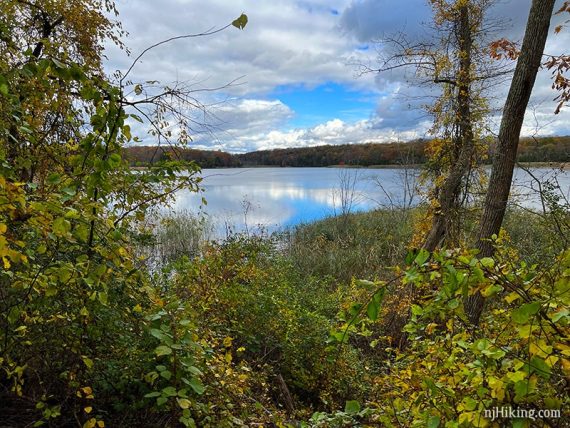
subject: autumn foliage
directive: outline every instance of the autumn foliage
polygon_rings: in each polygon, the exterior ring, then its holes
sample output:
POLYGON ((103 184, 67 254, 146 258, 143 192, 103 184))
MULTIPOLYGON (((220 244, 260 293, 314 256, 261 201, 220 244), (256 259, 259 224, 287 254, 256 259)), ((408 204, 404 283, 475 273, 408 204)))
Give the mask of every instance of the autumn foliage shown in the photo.
MULTIPOLYGON (((484 411, 500 405, 557 411, 560 417, 541 417, 538 426, 562 426, 568 420, 570 365, 570 256, 566 243, 557 238, 570 230, 569 205, 552 184, 543 191, 546 209, 528 232, 518 224, 526 244, 531 237, 541 254, 528 262, 521 255, 526 248, 503 232, 493 238, 497 256, 482 258, 469 249, 444 249, 433 252, 408 247, 412 222, 423 215, 424 207, 337 218, 278 237, 231 235, 222 242, 206 242, 162 252, 159 260, 144 256, 170 244, 155 223, 173 221, 149 215, 154 206, 168 206, 177 190, 200 191, 199 166, 227 166, 233 163, 282 165, 422 163, 424 143, 351 146, 258 152, 240 156, 187 150, 190 129, 167 149, 132 147, 137 138, 128 123, 142 121, 125 93, 133 94, 181 127, 187 118, 165 101, 180 89, 169 89, 164 98, 144 98, 149 87, 122 79, 114 81, 102 73, 103 46, 107 41, 120 45, 121 27, 109 17, 116 9, 111 1, 8 0, 0 3, 0 309, 0 426, 96 427, 133 426, 239 427, 248 426, 307 427, 379 426, 499 427, 484 411), (462 302, 478 291, 489 302, 479 328, 469 325, 462 302), (150 168, 132 169, 137 162, 150 168)), ((568 138, 523 141, 521 156, 556 157, 568 152, 568 138)), ((244 14, 226 27, 243 29, 248 20, 244 14)), ((166 124, 150 135, 169 138, 166 124)), ((200 224, 189 220, 184 227, 200 224)))

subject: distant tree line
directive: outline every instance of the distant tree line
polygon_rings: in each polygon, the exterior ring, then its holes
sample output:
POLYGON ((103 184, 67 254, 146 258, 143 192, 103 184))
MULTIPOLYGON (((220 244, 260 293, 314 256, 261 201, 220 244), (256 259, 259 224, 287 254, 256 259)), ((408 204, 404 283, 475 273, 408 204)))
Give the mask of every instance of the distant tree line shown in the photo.
MULTIPOLYGON (((132 166, 145 166, 171 159, 194 161, 204 168, 250 167, 257 166, 301 167, 323 167, 337 165, 371 166, 378 165, 405 165, 422 164, 426 161, 425 148, 427 140, 418 140, 409 142, 332 145, 255 151, 243 154, 232 154, 220 151, 150 146, 125 147, 125 155, 132 166)), ((518 153, 518 161, 523 162, 570 162, 570 136, 565 137, 521 138, 518 153)), ((492 144, 488 151, 491 156, 495 148, 492 144)))
POLYGON ((518 148, 517 158, 519 162, 570 162, 570 137, 566 136, 567 137, 556 137, 528 138, 521 139, 518 148))

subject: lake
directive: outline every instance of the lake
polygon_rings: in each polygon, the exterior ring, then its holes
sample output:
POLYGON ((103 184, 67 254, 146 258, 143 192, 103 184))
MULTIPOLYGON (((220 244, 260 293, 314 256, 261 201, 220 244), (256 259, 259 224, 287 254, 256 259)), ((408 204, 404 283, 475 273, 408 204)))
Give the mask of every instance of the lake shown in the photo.
MULTIPOLYGON (((202 170, 204 194, 208 204, 202 207, 200 195, 187 191, 182 191, 177 194, 173 210, 180 211, 201 212, 207 216, 214 227, 214 233, 222 237, 230 227, 233 231, 266 230, 270 232, 344 212, 351 212, 393 207, 412 206, 421 202, 421 197, 413 190, 417 183, 418 170, 412 169, 290 168, 238 168, 232 169, 206 169, 202 170)), ((529 208, 540 209, 540 198, 536 191, 537 185, 528 173, 521 169, 516 169, 511 202, 529 208)), ((562 171, 550 168, 534 168, 531 173, 537 178, 543 180, 557 178, 566 196, 570 194, 570 171, 562 171)))

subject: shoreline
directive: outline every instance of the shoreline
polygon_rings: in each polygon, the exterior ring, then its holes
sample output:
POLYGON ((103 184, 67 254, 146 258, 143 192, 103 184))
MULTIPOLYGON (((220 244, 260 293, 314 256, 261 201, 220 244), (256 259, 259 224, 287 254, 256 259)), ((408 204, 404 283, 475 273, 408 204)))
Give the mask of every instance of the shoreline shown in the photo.
MULTIPOLYGON (((213 167, 201 168, 204 169, 214 169, 218 170, 231 169, 249 169, 280 168, 292 168, 296 169, 311 168, 332 168, 355 169, 403 169, 407 168, 412 169, 421 169, 426 164, 387 164, 385 165, 370 165, 366 166, 362 165, 339 165, 317 166, 287 166, 265 165, 247 165, 227 167, 213 167)), ((565 170, 570 170, 570 162, 517 162, 515 167, 532 168, 548 168, 565 170)), ((153 167, 151 166, 130 166, 131 169, 136 170, 145 170, 153 167)), ((491 166, 491 164, 484 164, 485 167, 491 166)))

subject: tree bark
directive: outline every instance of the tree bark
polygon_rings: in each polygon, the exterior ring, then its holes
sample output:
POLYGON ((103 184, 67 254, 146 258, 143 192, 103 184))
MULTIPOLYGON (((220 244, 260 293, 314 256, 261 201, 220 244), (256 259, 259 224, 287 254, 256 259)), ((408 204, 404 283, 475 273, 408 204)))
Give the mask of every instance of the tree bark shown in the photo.
MULTIPOLYGON (((528 19, 520 55, 515 70, 503 112, 498 139, 498 146, 493 161, 492 170, 482 216, 480 223, 476 247, 480 250, 479 257, 491 257, 494 252, 494 247, 490 239, 494 234, 499 234, 505 213, 511 185, 520 135, 525 113, 541 62, 544 49, 549 30, 551 17, 554 10, 555 0, 533 0, 528 19)), ((477 326, 484 306, 484 298, 478 292, 465 301, 465 311, 471 323, 477 326)))
POLYGON ((449 173, 439 191, 438 198, 439 207, 433 216, 432 225, 424 243, 423 248, 433 252, 445 239, 449 239, 459 208, 459 198, 463 178, 468 173, 474 151, 473 142, 473 130, 471 109, 472 59, 473 37, 472 33, 469 6, 465 5, 460 8, 457 26, 457 35, 459 47, 459 71, 455 82, 457 94, 457 110, 456 134, 453 138, 453 149, 455 153, 449 173))

